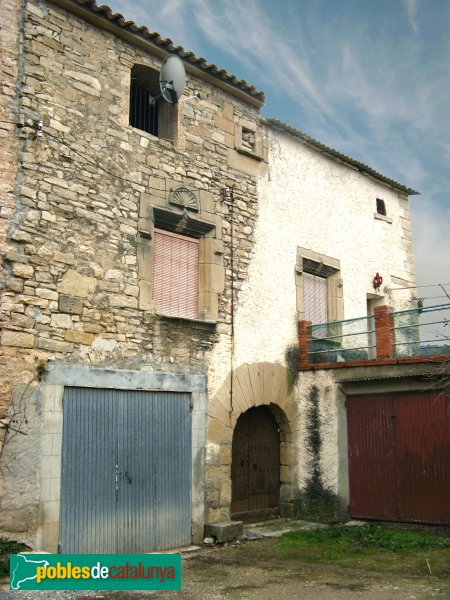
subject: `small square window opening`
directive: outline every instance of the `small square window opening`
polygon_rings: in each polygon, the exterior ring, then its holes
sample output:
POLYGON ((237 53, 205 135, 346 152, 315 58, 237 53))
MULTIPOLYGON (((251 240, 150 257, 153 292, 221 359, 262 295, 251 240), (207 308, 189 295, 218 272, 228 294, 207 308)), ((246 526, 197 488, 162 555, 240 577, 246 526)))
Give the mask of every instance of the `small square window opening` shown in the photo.
POLYGON ((377 198, 376 201, 376 205, 377 213, 381 215, 386 216, 386 209, 384 200, 377 198))

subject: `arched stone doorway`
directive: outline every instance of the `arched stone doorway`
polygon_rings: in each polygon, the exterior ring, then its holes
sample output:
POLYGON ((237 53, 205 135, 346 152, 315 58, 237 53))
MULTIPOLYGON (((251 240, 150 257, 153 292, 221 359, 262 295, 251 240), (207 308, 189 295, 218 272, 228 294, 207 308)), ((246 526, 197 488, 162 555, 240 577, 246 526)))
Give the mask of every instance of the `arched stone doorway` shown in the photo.
POLYGON ((298 450, 296 433, 298 429, 299 410, 295 380, 290 372, 281 363, 264 363, 241 364, 228 376, 214 394, 208 406, 207 451, 206 491, 207 507, 206 521, 211 523, 229 520, 231 514, 232 492, 232 445, 235 427, 241 416, 253 408, 264 407, 269 411, 275 420, 279 431, 280 463, 279 514, 283 517, 292 517, 295 513, 295 496, 297 487, 298 450))
POLYGON ((233 435, 231 472, 232 490, 231 513, 233 517, 247 520, 272 517, 278 514, 280 497, 280 430, 276 420, 268 406, 259 406, 252 408, 241 414, 237 421, 233 435))

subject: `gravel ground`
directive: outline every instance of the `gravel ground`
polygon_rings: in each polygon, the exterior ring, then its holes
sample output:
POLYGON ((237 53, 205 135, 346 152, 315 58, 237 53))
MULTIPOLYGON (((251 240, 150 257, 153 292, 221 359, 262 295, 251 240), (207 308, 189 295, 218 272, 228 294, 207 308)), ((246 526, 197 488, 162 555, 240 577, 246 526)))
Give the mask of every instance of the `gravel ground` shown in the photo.
POLYGON ((450 598, 449 581, 445 577, 411 573, 406 569, 394 572, 386 571, 386 564, 381 572, 371 572, 359 567, 344 568, 331 564, 308 563, 297 560, 279 560, 273 548, 276 540, 267 539, 246 542, 246 547, 239 545, 205 547, 194 553, 183 555, 183 590, 178 592, 162 592, 152 591, 130 592, 10 591, 6 582, 0 585, 0 600, 89 600, 95 598, 99 600, 233 600, 241 599, 270 600, 278 598, 285 600, 384 600, 425 600, 450 598))

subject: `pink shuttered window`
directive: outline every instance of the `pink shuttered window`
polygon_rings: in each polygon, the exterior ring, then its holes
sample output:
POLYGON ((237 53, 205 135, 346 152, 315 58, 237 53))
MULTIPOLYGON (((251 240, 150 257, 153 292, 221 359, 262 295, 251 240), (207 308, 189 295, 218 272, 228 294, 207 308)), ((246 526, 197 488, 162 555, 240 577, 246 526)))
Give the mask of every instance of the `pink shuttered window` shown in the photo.
POLYGON ((153 287, 153 299, 157 313, 169 316, 198 319, 198 299, 199 243, 197 239, 191 238, 155 228, 154 233, 153 287))
POLYGON ((327 322, 327 279, 319 276, 304 272, 304 318, 314 324, 324 323, 327 322))

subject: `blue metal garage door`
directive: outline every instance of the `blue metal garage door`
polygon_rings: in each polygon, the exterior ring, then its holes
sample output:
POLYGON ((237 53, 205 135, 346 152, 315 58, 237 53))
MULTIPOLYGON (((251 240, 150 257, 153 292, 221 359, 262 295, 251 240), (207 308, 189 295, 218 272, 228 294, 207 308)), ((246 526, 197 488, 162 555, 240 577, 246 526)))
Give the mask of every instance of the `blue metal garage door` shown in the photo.
POLYGON ((182 546, 191 543, 191 415, 189 394, 166 392, 151 392, 82 388, 66 388, 63 401, 63 431, 60 536, 60 551, 64 553, 138 553, 182 546))

